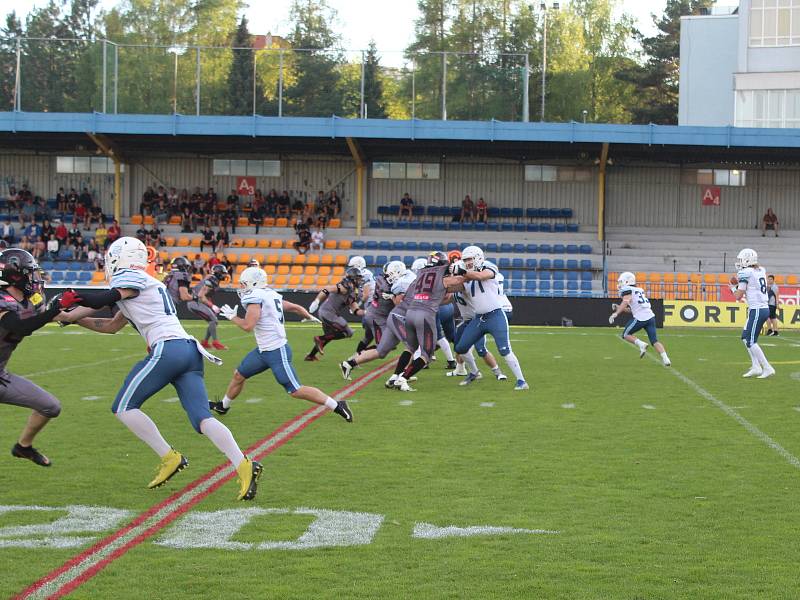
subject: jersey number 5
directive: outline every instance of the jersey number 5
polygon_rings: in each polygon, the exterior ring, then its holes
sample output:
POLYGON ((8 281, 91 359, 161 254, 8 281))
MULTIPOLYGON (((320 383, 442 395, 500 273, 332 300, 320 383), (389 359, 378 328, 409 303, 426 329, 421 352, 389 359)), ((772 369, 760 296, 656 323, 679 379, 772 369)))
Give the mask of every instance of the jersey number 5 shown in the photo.
POLYGON ((274 299, 274 301, 278 317, 280 323, 284 323, 284 316, 282 308, 282 301, 277 299, 274 299))

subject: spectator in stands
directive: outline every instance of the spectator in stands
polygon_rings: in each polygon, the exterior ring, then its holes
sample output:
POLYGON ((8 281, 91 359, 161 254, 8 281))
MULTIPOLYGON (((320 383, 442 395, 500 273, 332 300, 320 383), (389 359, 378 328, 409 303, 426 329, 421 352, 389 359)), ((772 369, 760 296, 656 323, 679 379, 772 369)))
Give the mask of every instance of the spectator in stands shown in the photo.
POLYGON ((471 199, 470 195, 466 195, 462 203, 462 207, 460 217, 460 221, 463 223, 469 221, 474 223, 475 219, 475 207, 474 203, 471 199))
POLYGON ((229 261, 227 256, 221 254, 220 259, 220 264, 222 264, 230 274, 231 273, 233 272, 233 266, 231 262, 229 261))
POLYGON ((10 184, 9 191, 7 197, 7 202, 10 209, 16 210, 20 210, 21 208, 19 200, 19 196, 15 186, 10 184))
POLYGON ((136 236, 143 244, 147 244, 147 240, 149 232, 144 224, 141 224, 139 228, 136 232, 136 236))
POLYGON ((317 226, 313 232, 311 236, 311 243, 310 248, 312 251, 315 249, 322 251, 324 247, 324 233, 321 227, 317 226))
POLYGON ((328 198, 327 205, 327 215, 328 219, 337 218, 341 211, 341 199, 334 188, 328 198))
POLYGON ((190 207, 193 213, 197 212, 200 206, 204 201, 204 196, 201 191, 199 185, 190 197, 189 202, 190 207))
MULTIPOLYGON (((279 199, 276 189, 272 188, 265 199, 261 196, 265 206, 265 214, 268 216, 274 216, 277 214, 277 210, 279 199)), ((254 208, 256 208, 256 203, 254 203, 254 208)), ((259 193, 257 190, 257 197, 259 193)))
POLYGON ((216 251, 209 259, 206 263, 205 268, 206 273, 210 273, 214 265, 221 264, 222 253, 216 251))
POLYGON ((234 189, 232 192, 227 198, 225 211, 220 217, 220 224, 224 224, 226 227, 230 227, 232 231, 235 235, 239 209, 239 197, 234 189))
POLYGON ((276 216, 280 216, 289 217, 290 212, 291 201, 287 190, 283 190, 282 194, 279 196, 278 201, 276 208, 276 216))
POLYGON ((171 187, 167 195, 167 201, 169 213, 169 216, 171 216, 179 214, 179 195, 175 187, 171 187))
POLYGON ((59 244, 59 249, 64 247, 67 245, 69 232, 64 222, 60 221, 57 226, 55 230, 55 237, 59 244))
POLYGON ((266 209, 267 201, 260 189, 256 189, 254 193, 253 199, 250 205, 250 210, 253 211, 262 208, 262 214, 266 214, 266 209))
POLYGON ((74 213, 75 211, 79 196, 76 191, 75 188, 71 188, 69 193, 67 195, 67 204, 68 212, 74 213))
POLYGON ((29 225, 25 227, 24 232, 25 235, 32 244, 34 244, 40 240, 42 233, 42 228, 34 219, 29 225))
POLYGON ((258 236, 260 227, 263 225, 264 215, 266 208, 265 204, 261 203, 257 206, 254 199, 254 205, 251 210, 248 219, 250 224, 255 226, 255 232, 258 236))
POLYGON ((768 208, 765 214, 762 219, 762 223, 761 227, 762 231, 762 237, 765 237, 766 230, 773 230, 775 234, 775 238, 779 236, 779 223, 777 215, 773 212, 771 208, 768 208))
POLYGON ((476 221, 481 222, 487 222, 488 218, 488 206, 483 197, 480 197, 475 207, 475 217, 476 221))
POLYGON ((170 214, 170 210, 169 203, 167 199, 166 195, 159 197, 154 206, 154 221, 156 222, 160 221, 164 222, 168 221, 170 214))
POLYGON ((181 229, 182 233, 189 233, 193 232, 195 227, 195 223, 194 216, 191 209, 188 204, 181 210, 181 229))
POLYGON ((56 200, 57 210, 62 213, 67 212, 67 197, 63 187, 60 187, 56 195, 56 200))
POLYGON ((311 241, 311 236, 309 224, 300 222, 295 227, 298 236, 298 240, 293 244, 298 253, 303 254, 307 253, 310 247, 311 241))
POLYGON ((81 260, 85 250, 85 246, 81 230, 77 222, 74 220, 72 226, 69 231, 69 243, 71 247, 73 260, 81 260))
POLYGON ((25 250, 32 254, 33 251, 33 245, 27 236, 28 235, 23 235, 17 245, 18 248, 25 250))
POLYGON ((152 215, 152 209, 155 197, 155 193, 152 186, 148 186, 146 190, 143 194, 141 203, 140 204, 140 213, 143 218, 147 214, 152 215))
POLYGON ((34 203, 32 197, 23 203, 22 208, 20 212, 19 218, 20 226, 25 228, 25 224, 34 221, 36 217, 37 209, 36 205, 34 203))
POLYGON ((100 222, 97 226, 94 233, 94 239, 98 246, 101 250, 105 248, 107 240, 108 232, 106 228, 104 223, 100 222))
POLYGON ((413 210, 414 202, 407 191, 403 196, 400 201, 400 206, 398 216, 399 220, 404 216, 408 217, 409 221, 413 216, 413 210))
POLYGON ((100 247, 95 239, 90 239, 86 247, 86 253, 87 261, 95 264, 95 270, 101 270, 102 268, 98 260, 102 258, 102 251, 100 247))
POLYGON ((55 238, 55 234, 51 234, 47 242, 46 246, 47 254, 50 260, 55 260, 58 258, 59 246, 59 241, 55 238))
POLYGON ((51 235, 55 235, 55 229, 52 225, 49 220, 45 219, 42 225, 40 237, 45 244, 49 241, 51 235))
POLYGON ((207 262, 202 258, 200 254, 196 254, 192 262, 192 266, 195 274, 200 274, 204 273, 204 269, 207 262))
POLYGON ((18 203, 21 207, 23 203, 27 203, 29 200, 33 200, 33 195, 29 188, 27 184, 23 184, 21 189, 19 190, 17 195, 18 199, 18 203))
POLYGON ((213 187, 209 187, 206 194, 205 198, 207 206, 210 206, 212 210, 216 211, 219 201, 218 196, 213 187))
POLYGON ((80 228, 76 219, 74 218, 71 225, 70 229, 68 231, 68 243, 72 246, 77 238, 81 236, 81 232, 80 228))
POLYGON ((152 246, 157 249, 165 242, 162 236, 162 232, 157 222, 154 222, 152 227, 148 233, 148 243, 152 246))
POLYGON ((5 223, 0 231, 0 239, 6 242, 9 246, 13 245, 15 238, 15 229, 11 223, 10 218, 6 216, 5 223))
POLYGON ((88 212, 85 206, 78 201, 75 206, 74 215, 80 223, 84 224, 88 216, 88 212))
POLYGON ((200 249, 202 253, 204 246, 208 246, 213 251, 215 246, 216 240, 215 234, 209 225, 206 225, 201 232, 200 249))
POLYGON ((302 200, 300 198, 296 198, 291 206, 292 216, 298 219, 302 218, 305 210, 305 207, 302 200))
POLYGON ((219 252, 223 250, 230 245, 230 236, 225 225, 221 225, 216 235, 216 239, 215 252, 219 252))
POLYGON ((115 218, 112 223, 108 228, 107 233, 106 244, 106 248, 112 243, 118 239, 121 235, 121 230, 118 222, 115 218))

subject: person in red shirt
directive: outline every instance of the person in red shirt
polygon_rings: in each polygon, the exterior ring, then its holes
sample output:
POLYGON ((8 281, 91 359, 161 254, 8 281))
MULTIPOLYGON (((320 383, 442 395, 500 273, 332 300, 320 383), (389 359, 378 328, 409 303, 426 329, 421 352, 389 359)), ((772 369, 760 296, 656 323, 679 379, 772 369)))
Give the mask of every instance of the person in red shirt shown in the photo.
POLYGON ((55 237, 59 244, 59 250, 67 245, 68 235, 68 230, 62 220, 58 225, 55 230, 55 237))
POLYGON ((476 205, 475 213, 477 222, 486 222, 488 218, 488 207, 483 197, 480 197, 476 205))
POLYGON ((117 220, 114 220, 112 224, 108 228, 107 232, 107 236, 105 246, 106 248, 120 237, 121 231, 117 220))

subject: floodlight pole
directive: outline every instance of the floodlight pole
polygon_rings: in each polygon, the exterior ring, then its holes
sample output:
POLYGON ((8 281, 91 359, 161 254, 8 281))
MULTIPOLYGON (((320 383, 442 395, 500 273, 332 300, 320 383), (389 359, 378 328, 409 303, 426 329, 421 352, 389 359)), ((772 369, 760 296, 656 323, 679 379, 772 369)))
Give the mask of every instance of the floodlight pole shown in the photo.
POLYGON ((523 88, 523 122, 529 122, 529 79, 530 71, 529 56, 526 52, 524 59, 523 88))
POLYGON ((119 46, 115 42, 114 47, 114 79, 113 102, 113 110, 114 114, 118 114, 118 91, 119 69, 119 46))
POLYGON ((446 90, 447 68, 447 51, 442 52, 442 87, 441 91, 442 97, 442 120, 447 120, 446 97, 446 90))
POLYGON ((283 61, 284 53, 283 49, 279 49, 279 88, 278 93, 279 97, 278 110, 278 117, 282 116, 283 87, 283 61))
POLYGON ((102 61, 102 113, 106 114, 107 98, 107 40, 103 39, 102 44, 102 50, 103 52, 102 61))
POLYGON ((252 110, 254 117, 256 114, 256 88, 257 66, 257 52, 253 49, 253 87, 252 92, 253 102, 252 110))
POLYGON ((15 111, 21 111, 21 39, 18 35, 16 39, 16 61, 15 84, 15 111))
POLYGON ((361 53, 361 70, 360 93, 360 118, 362 119, 366 118, 365 103, 365 55, 363 51, 361 53))
POLYGON ((198 45, 196 48, 196 111, 196 115, 199 116, 200 114, 200 97, 201 91, 200 87, 201 67, 201 53, 200 48, 198 45))
POLYGON ((546 85, 547 55, 547 28, 548 26, 547 11, 545 7, 543 18, 544 23, 543 26, 543 44, 542 67, 542 78, 541 101, 541 116, 540 121, 545 122, 546 85))
POLYGON ((177 89, 178 67, 178 53, 176 50, 174 53, 174 66, 173 89, 173 114, 177 114, 177 89))

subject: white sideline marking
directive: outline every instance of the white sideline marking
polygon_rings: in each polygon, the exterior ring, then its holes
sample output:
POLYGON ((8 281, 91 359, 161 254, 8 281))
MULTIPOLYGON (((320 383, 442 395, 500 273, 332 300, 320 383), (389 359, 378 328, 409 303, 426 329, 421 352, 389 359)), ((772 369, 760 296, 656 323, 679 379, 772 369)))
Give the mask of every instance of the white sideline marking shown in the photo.
POLYGON ((397 403, 401 406, 409 406, 413 404, 413 401, 409 400, 403 400, 397 403))
POLYGON ((796 411, 799 412, 800 412, 800 406, 796 406, 792 408, 796 411))
POLYGON ((480 407, 494 407, 496 403, 492 402, 482 402, 481 404, 480 402, 480 407))
POLYGON ((556 355, 552 357, 555 359, 560 359, 563 357, 560 355, 556 355))
POLYGON ((561 405, 562 408, 567 409, 572 409, 576 408, 576 405, 573 403, 565 403, 561 405))
POLYGON ((705 362, 709 360, 706 358, 700 357, 696 360, 703 362, 705 362))
POLYGON ((83 400, 91 401, 100 399, 103 396, 90 395, 80 398, 83 400))
MULTIPOLYGON (((795 468, 800 469, 800 460, 768 435, 741 415, 732 407, 717 398, 691 379, 686 376, 675 368, 671 368, 667 370, 691 388, 699 395, 707 400, 726 414, 735 420, 751 434, 777 453, 795 468)), ((648 355, 649 359, 657 363, 661 362, 655 356, 648 355)))
POLYGON ((794 372, 790 374, 790 378, 791 378, 794 380, 800 380, 800 372, 794 372))
POLYGON ((263 398, 250 398, 245 400, 245 403, 249 404, 253 404, 262 402, 263 400, 263 398))
POLYGON ((643 403, 642 408, 649 410, 656 410, 656 407, 652 405, 648 404, 644 404, 643 403))
POLYGON ((470 526, 466 527, 448 526, 440 527, 427 523, 416 523, 412 533, 412 538, 433 539, 439 539, 451 537, 461 537, 495 535, 516 534, 556 534, 561 533, 558 531, 547 530, 539 529, 524 529, 508 527, 484 526, 470 526))
POLYGON ((179 398, 177 397, 170 397, 168 398, 164 398, 163 397, 162 402, 169 403, 175 403, 179 401, 179 398))

